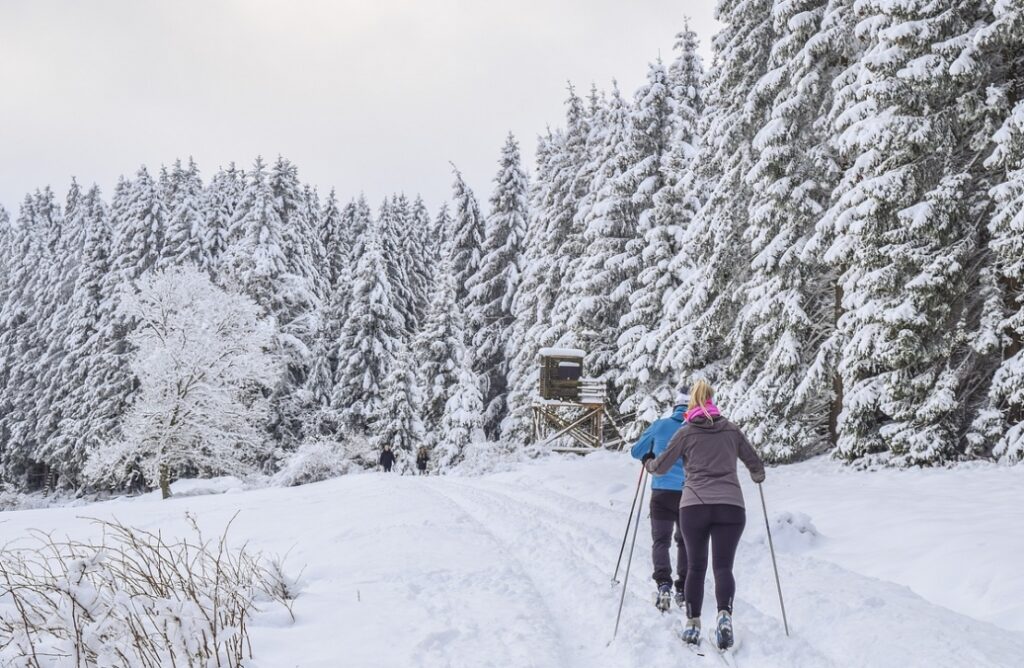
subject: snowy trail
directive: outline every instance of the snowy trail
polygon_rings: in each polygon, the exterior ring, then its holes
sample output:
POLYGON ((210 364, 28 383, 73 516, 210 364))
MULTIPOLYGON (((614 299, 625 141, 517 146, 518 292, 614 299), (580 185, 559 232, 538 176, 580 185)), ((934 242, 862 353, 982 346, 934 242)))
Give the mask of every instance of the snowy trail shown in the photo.
MULTIPOLYGON (((736 571, 743 581, 736 612, 738 632, 744 634, 736 663, 745 666, 849 666, 853 656, 864 665, 1010 666, 1024 653, 1024 637, 1007 635, 994 627, 933 606, 902 587, 854 574, 831 564, 807 557, 788 558, 783 574, 793 601, 798 601, 794 638, 784 639, 767 552, 758 543, 744 541, 736 571), (921 640, 927 637, 929 658, 923 662, 921 640), (853 624, 857 633, 836 633, 853 624)), ((573 660, 552 664, 536 656, 534 665, 686 665, 700 658, 682 654, 674 635, 682 617, 678 611, 662 616, 651 607, 646 522, 642 521, 620 637, 609 649, 602 641, 609 636, 619 591, 608 588, 611 567, 600 558, 616 554, 620 538, 608 530, 610 522, 623 521, 621 514, 550 491, 524 491, 521 487, 486 481, 449 481, 440 492, 477 520, 484 531, 502 541, 518 563, 524 563, 538 591, 547 588, 545 614, 561 610, 559 632, 573 660)), ((758 511, 752 511, 750 521, 761 521, 758 511)), ((704 626, 714 623, 705 610, 704 626)), ((707 584, 709 600, 714 586, 710 578, 707 584)))
MULTIPOLYGON (((461 507, 472 509, 486 526, 500 526, 510 550, 529 555, 541 575, 536 579, 547 584, 553 605, 575 622, 562 630, 563 637, 573 650, 573 662, 568 666, 683 665, 701 660, 685 650, 675 638, 683 615, 677 608, 663 616, 652 605, 653 586, 649 578, 650 566, 646 514, 642 518, 619 636, 609 648, 605 643, 611 638, 614 616, 621 590, 610 586, 610 576, 615 564, 603 560, 617 555, 621 537, 608 531, 609 520, 624 525, 624 517, 618 513, 550 491, 525 493, 520 488, 491 483, 465 482, 446 486, 446 492, 462 499, 461 507), (604 518, 604 527, 598 528, 591 523, 596 516, 604 518)), ((759 636, 775 633, 777 623, 749 605, 746 614, 758 617, 759 625, 746 629, 745 647, 763 644, 759 636)), ((787 648, 785 665, 831 665, 828 659, 799 641, 799 649, 787 648)), ((746 651, 741 649, 737 657, 739 663, 746 651)))
MULTIPOLYGON (((609 646, 621 589, 609 585, 633 491, 635 464, 618 455, 600 455, 579 459, 552 459, 519 466, 509 472, 481 477, 407 477, 378 474, 354 476, 296 488, 177 498, 162 502, 147 497, 69 508, 0 514, 0 539, 13 540, 32 527, 80 537, 96 530, 82 517, 116 517, 128 523, 174 534, 186 531, 185 511, 195 514, 204 531, 217 531, 238 511, 233 537, 268 552, 291 552, 289 561, 295 569, 305 565, 304 591, 295 604, 296 623, 274 610, 257 618, 252 629, 259 668, 366 666, 439 668, 469 666, 562 668, 642 666, 648 668, 725 665, 714 655, 698 657, 682 647, 677 635, 683 617, 678 608, 663 616, 653 608, 647 515, 643 515, 618 639, 609 646)), ((760 509, 750 503, 747 530, 737 558, 736 628, 740 644, 734 664, 743 668, 857 666, 1018 666, 1024 653, 1024 634, 1004 630, 930 603, 903 586, 859 574, 781 541, 779 557, 793 637, 784 638, 760 509)), ((708 629, 713 621, 713 583, 708 579, 703 625, 708 629)), ((813 513, 817 507, 789 504, 784 510, 813 513)), ((772 469, 780 488, 787 470, 772 469)))

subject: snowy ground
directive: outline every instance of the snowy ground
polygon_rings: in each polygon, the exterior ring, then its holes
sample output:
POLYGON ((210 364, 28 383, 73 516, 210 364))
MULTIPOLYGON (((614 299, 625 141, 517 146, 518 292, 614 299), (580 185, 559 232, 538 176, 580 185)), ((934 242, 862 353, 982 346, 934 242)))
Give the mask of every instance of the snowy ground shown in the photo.
MULTIPOLYGON (((276 611, 262 615, 254 632, 257 665, 264 668, 366 666, 626 667, 718 665, 716 656, 692 656, 676 639, 681 613, 662 616, 653 608, 645 514, 618 640, 609 646, 619 591, 609 585, 638 469, 626 455, 599 453, 586 458, 556 457, 481 478, 359 475, 302 487, 184 497, 163 501, 151 496, 79 507, 11 512, 0 515, 0 539, 7 543, 33 527, 81 537, 92 530, 85 517, 115 517, 130 524, 171 533, 185 531, 185 511, 193 511, 205 531, 218 531, 239 510, 233 536, 269 552, 288 552, 293 569, 305 566, 305 590, 296 603, 297 623, 276 611)), ((744 666, 1020 666, 1024 660, 1024 580, 1019 563, 1024 550, 1024 470, 989 466, 954 470, 860 473, 819 460, 769 471, 766 491, 776 529, 777 547, 793 638, 784 638, 756 489, 747 487, 748 527, 737 560, 738 597, 735 620, 740 643, 734 663, 744 666)), ((713 604, 705 610, 704 627, 712 625, 713 604)))

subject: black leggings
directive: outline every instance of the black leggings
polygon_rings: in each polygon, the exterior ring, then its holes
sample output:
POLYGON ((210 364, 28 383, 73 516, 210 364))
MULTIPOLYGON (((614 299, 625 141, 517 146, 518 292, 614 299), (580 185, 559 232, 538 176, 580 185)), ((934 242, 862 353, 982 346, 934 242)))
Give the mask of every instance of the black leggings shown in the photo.
POLYGON ((732 571, 736 550, 745 525, 745 509, 739 506, 724 504, 705 504, 681 507, 680 512, 680 526, 684 539, 688 563, 685 584, 685 594, 688 618, 700 617, 704 594, 704 582, 708 561, 708 544, 710 539, 713 554, 712 558, 718 610, 728 610, 731 614, 735 588, 735 582, 732 571))
POLYGON ((677 579, 675 583, 677 591, 683 591, 687 568, 687 558, 681 533, 678 526, 681 491, 653 489, 651 494, 650 513, 653 543, 652 548, 652 555, 654 570, 652 577, 659 586, 672 583, 672 570, 671 549, 674 532, 676 546, 676 567, 677 579))

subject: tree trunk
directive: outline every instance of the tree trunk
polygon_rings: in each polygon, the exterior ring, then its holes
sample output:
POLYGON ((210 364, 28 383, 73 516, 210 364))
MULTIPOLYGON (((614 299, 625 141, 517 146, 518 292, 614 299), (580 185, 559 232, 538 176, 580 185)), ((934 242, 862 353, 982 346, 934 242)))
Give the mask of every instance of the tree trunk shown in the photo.
POLYGON ((169 467, 165 464, 160 464, 159 469, 159 484, 163 499, 167 499, 171 496, 169 467))
MULTIPOLYGON (((839 434, 838 431, 838 419, 842 410, 843 400, 843 386, 841 376, 837 368, 833 374, 833 399, 830 407, 829 422, 829 432, 832 448, 837 447, 839 434)), ((833 325, 834 329, 838 329, 838 321, 842 313, 842 305, 843 291, 841 286, 837 280, 834 291, 834 321, 833 325)))
MULTIPOLYGON (((1005 301, 1008 312, 1012 313, 1019 302, 1021 295, 1021 286, 1018 280, 1007 277, 1003 277, 1005 301)), ((1003 332, 1009 339, 1008 345, 1004 348, 1002 357, 1004 361, 1009 359, 1020 353, 1024 345, 1022 338, 1014 329, 1003 332)), ((1009 425, 1014 425, 1024 420, 1024 406, 1012 405, 1008 410, 1006 418, 1009 425)))
POLYGON ((45 479, 46 481, 44 495, 49 496, 55 493, 57 484, 58 476, 55 469, 47 464, 46 469, 46 475, 45 479))

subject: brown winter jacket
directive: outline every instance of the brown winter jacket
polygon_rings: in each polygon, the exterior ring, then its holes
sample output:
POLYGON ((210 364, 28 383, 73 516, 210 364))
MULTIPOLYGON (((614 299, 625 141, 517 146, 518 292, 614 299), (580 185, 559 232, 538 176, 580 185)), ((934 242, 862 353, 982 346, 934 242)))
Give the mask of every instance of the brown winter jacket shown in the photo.
POLYGON ((737 474, 737 458, 744 463, 756 483, 765 479, 765 470, 762 462, 740 430, 725 418, 717 417, 711 420, 701 417, 693 420, 677 431, 662 454, 655 459, 647 461, 646 468, 650 473, 663 474, 669 471, 676 460, 682 457, 684 462, 685 482, 680 507, 705 504, 725 504, 744 507, 743 497, 737 474))

